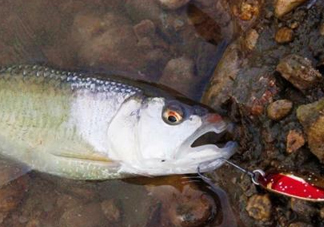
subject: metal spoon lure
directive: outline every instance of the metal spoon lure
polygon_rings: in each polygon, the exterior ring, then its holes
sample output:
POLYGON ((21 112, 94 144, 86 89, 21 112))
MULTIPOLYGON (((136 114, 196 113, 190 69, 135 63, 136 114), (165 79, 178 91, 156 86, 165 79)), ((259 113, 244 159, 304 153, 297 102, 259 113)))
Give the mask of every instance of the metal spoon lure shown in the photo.
MULTIPOLYGON (((244 173, 248 175, 251 179, 252 183, 265 189, 272 192, 286 196, 309 201, 316 202, 324 202, 324 187, 320 187, 316 182, 319 182, 316 177, 314 179, 314 175, 308 175, 305 180, 302 176, 296 174, 290 173, 266 173, 259 169, 249 171, 225 159, 221 159, 223 161, 239 170, 244 173)), ((202 180, 212 187, 215 187, 210 179, 202 174, 200 171, 200 167, 198 167, 197 171, 202 180)))

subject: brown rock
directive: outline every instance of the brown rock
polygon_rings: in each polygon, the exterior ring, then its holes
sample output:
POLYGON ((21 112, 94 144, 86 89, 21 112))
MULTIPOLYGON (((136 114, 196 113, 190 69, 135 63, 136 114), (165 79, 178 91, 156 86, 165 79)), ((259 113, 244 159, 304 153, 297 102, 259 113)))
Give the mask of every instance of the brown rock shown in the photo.
POLYGON ((324 162, 324 142, 323 144, 324 138, 324 98, 318 101, 307 105, 302 105, 298 107, 297 112, 297 117, 301 124, 302 124, 307 135, 308 145, 312 153, 317 156, 318 159, 322 162, 324 162))
POLYGON ((257 41, 259 37, 259 36, 258 32, 254 29, 252 29, 248 31, 245 38, 245 47, 246 45, 247 49, 252 50, 255 48, 257 41))
POLYGON ((190 0, 159 0, 160 4, 165 7, 169 9, 170 9, 174 10, 179 8, 182 7, 187 4, 190 0))
POLYGON ((267 221, 271 217, 271 213, 272 205, 268 195, 253 195, 253 196, 249 198, 248 203, 246 209, 249 215, 250 216, 255 219, 258 220, 263 221, 267 221))
POLYGON ((121 218, 121 212, 116 203, 114 200, 106 200, 102 202, 101 201, 101 205, 102 211, 110 223, 111 222, 119 222, 121 218))
POLYGON ((258 0, 248 1, 250 0, 242 0, 244 1, 240 1, 238 5, 234 5, 233 10, 233 14, 238 17, 242 20, 244 21, 248 21, 258 16, 260 11, 260 4, 258 0))
POLYGON ((62 216, 59 222, 59 226, 65 227, 76 226, 90 227, 97 226, 106 226, 108 225, 107 220, 104 215, 102 211, 101 206, 99 203, 93 203, 78 207, 75 207, 69 210, 65 211, 65 212, 62 216))
POLYGON ((282 44, 291 42, 293 39, 293 34, 294 34, 292 29, 285 27, 280 28, 276 33, 275 38, 275 39, 277 43, 282 44))
POLYGON ((322 79, 320 72, 312 67, 311 61, 306 58, 304 58, 300 56, 292 54, 293 55, 289 55, 284 58, 280 60, 280 62, 277 66, 276 70, 281 73, 282 76, 291 83, 297 88, 302 91, 305 90, 315 87, 322 79))
POLYGON ((308 0, 279 0, 275 1, 275 16, 279 18, 288 13, 300 5, 307 1, 308 0))
POLYGON ((270 104, 267 108, 267 114, 270 119, 275 120, 280 120, 288 115, 291 110, 293 106, 293 104, 291 101, 284 99, 282 100, 278 100, 270 104))
POLYGON ((295 152, 296 151, 305 144, 305 140, 301 132, 299 132, 295 130, 290 130, 287 136, 286 151, 289 153, 295 152))
POLYGON ((319 31, 322 37, 323 35, 324 37, 324 24, 323 22, 320 26, 319 31))
POLYGON ((198 79, 200 79, 195 76, 194 69, 194 61, 187 57, 179 57, 181 58, 172 59, 169 61, 163 71, 162 77, 161 77, 159 82, 164 85, 175 88, 181 93, 189 97, 190 97, 194 94, 192 94, 193 88, 196 86, 194 85, 199 83, 198 79))

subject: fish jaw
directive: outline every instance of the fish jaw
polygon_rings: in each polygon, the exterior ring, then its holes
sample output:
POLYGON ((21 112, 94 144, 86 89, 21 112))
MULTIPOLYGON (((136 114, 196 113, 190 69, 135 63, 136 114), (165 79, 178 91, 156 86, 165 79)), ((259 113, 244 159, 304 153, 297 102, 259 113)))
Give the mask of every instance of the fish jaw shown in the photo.
POLYGON ((223 133, 228 128, 227 124, 223 121, 219 115, 215 114, 209 114, 202 118, 202 125, 189 137, 181 144, 173 158, 162 160, 159 158, 150 158, 138 160, 133 160, 132 163, 121 163, 120 172, 131 173, 136 175, 153 176, 157 176, 177 174, 184 174, 197 173, 199 167, 201 172, 205 172, 213 170, 219 167, 224 163, 224 159, 228 159, 235 153, 237 146, 236 142, 228 141, 225 146, 221 148, 214 144, 209 144, 196 147, 191 147, 195 140, 209 132, 214 132, 217 134, 223 133))

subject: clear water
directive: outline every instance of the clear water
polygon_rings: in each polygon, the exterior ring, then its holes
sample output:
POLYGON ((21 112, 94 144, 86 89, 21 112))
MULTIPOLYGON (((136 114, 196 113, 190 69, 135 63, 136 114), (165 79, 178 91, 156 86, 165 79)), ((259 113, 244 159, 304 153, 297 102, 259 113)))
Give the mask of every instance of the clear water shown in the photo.
MULTIPOLYGON (((63 0, 53 1, 49 0, 11 1, 0 0, 0 29, 0 65, 23 63, 40 63, 61 69, 111 73, 142 80, 154 82, 171 87, 195 100, 199 100, 210 77, 223 51, 234 35, 230 18, 216 1, 197 1, 176 10, 166 9, 153 0, 128 1, 124 0, 63 0)), ((232 215, 226 196, 221 190, 215 191, 209 190, 193 176, 175 176, 149 179, 137 178, 124 181, 119 180, 98 182, 81 182, 57 178, 44 174, 33 172, 13 182, 0 190, 0 226, 183 226, 218 226, 235 225, 235 219, 232 215)))

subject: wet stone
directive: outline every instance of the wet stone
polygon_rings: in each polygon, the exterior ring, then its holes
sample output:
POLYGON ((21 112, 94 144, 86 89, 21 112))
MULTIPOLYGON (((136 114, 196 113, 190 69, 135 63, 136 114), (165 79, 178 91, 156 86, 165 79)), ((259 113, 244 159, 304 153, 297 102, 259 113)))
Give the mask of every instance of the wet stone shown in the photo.
POLYGON ((300 148, 305 144, 305 140, 301 132, 299 132, 295 130, 290 130, 287 136, 287 138, 286 149, 287 153, 292 153, 296 151, 300 148))
POLYGON ((281 75, 293 85, 297 88, 302 91, 312 88, 314 88, 321 80, 322 82, 322 77, 319 71, 312 67, 312 65, 311 61, 306 58, 293 54, 285 57, 286 58, 281 59, 279 64, 277 65, 276 70, 281 73, 281 75))
POLYGON ((113 222, 119 222, 121 219, 121 211, 114 200, 106 200, 102 202, 101 201, 101 205, 102 211, 108 220, 108 221, 113 222))
POLYGON ((287 116, 290 112, 293 106, 293 104, 291 101, 284 99, 280 100, 278 100, 270 104, 267 108, 267 114, 270 119, 275 120, 280 120, 287 116))
POLYGON ((249 198, 248 203, 246 209, 249 215, 250 216, 255 219, 258 220, 263 221, 267 221, 271 217, 271 213, 272 205, 268 195, 253 195, 253 196, 249 198))
POLYGON ((323 144, 324 138, 324 98, 318 101, 310 104, 304 105, 299 106, 297 110, 297 117, 301 124, 302 124, 307 136, 308 145, 312 153, 317 156, 318 159, 322 162, 324 162, 324 142, 323 144))
POLYGON ((190 0, 159 0, 159 2, 160 2, 162 6, 166 7, 166 8, 174 10, 179 8, 187 4, 190 0))
POLYGON ((248 50, 253 50, 255 48, 257 41, 259 37, 259 36, 258 32, 254 29, 252 29, 248 31, 245 38, 245 45, 248 50))
POLYGON ((300 5, 309 0, 278 0, 273 2, 275 2, 275 16, 279 18, 283 16, 293 10, 300 5))
POLYGON ((191 59, 187 57, 179 57, 181 58, 172 59, 169 61, 163 71, 162 77, 161 77, 159 83, 163 84, 172 88, 175 84, 176 85, 177 91, 189 97, 191 97, 194 86, 192 85, 197 84, 197 79, 199 79, 195 76, 194 69, 194 61, 191 59))
POLYGON ((276 33, 275 37, 275 41, 280 44, 288 43, 292 41, 293 39, 293 37, 294 33, 292 29, 285 27, 283 27, 279 29, 276 33))

